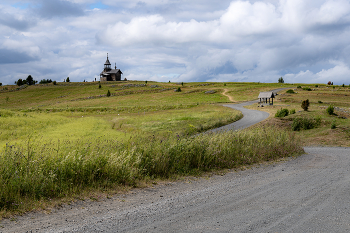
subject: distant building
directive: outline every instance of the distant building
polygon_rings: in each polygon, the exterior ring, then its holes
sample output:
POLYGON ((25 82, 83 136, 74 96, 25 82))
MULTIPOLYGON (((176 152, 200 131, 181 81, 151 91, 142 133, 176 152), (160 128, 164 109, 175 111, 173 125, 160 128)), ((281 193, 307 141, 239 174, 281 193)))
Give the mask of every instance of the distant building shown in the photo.
POLYGON ((272 92, 260 92, 259 97, 258 95, 259 103, 267 103, 265 104, 270 103, 268 104, 273 105, 273 100, 275 97, 274 93, 272 92), (272 103, 269 101, 272 100, 272 103))
POLYGON ((123 74, 120 70, 119 68, 118 70, 115 63, 115 69, 111 69, 111 64, 108 58, 108 52, 107 54, 107 59, 104 65, 104 69, 103 70, 100 74, 100 81, 121 81, 121 74, 123 74))

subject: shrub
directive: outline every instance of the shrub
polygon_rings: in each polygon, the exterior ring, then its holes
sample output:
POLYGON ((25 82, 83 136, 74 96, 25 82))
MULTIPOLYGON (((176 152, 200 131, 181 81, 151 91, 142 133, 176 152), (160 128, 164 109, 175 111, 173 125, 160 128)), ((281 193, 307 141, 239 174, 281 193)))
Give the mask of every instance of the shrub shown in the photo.
POLYGON ((176 91, 177 92, 181 92, 181 88, 179 86, 176 91))
POLYGON ((331 124, 331 129, 335 129, 336 128, 336 124, 334 120, 331 124))
POLYGON ((345 87, 345 84, 342 84, 342 87, 345 87))
POLYGON ((316 85, 314 86, 317 88, 320 86, 316 85))
POLYGON ((295 109, 291 109, 290 112, 290 114, 295 114, 296 113, 295 109))
POLYGON ((284 83, 284 81, 283 77, 281 77, 278 79, 278 83, 284 83))
POLYGON ((110 91, 108 89, 107 96, 108 97, 112 96, 111 95, 110 91))
POLYGON ((70 82, 69 76, 68 78, 67 76, 66 82, 70 82))
POLYGON ((2 83, 0 83, 0 86, 2 86, 2 83))
POLYGON ((287 93, 294 94, 295 92, 291 89, 290 89, 285 92, 287 93))
POLYGON ((53 85, 57 85, 57 82, 55 81, 53 81, 53 85))
POLYGON ((182 81, 181 85, 183 86, 184 84, 182 81))
POLYGON ((147 84, 147 80, 146 79, 145 84, 147 84))
POLYGON ((308 129, 312 129, 320 125, 321 123, 321 119, 320 117, 314 118, 304 118, 298 117, 293 119, 292 128, 293 131, 298 131, 302 129, 306 130, 308 129))
POLYGON ((279 109, 275 115, 275 117, 283 117, 288 116, 289 112, 289 110, 287 109, 282 109, 281 107, 280 111, 279 109))
POLYGON ((226 86, 226 83, 224 83, 224 86, 226 86))
POLYGON ((299 84, 297 87, 298 88, 302 88, 299 84))
POLYGON ((332 85, 332 82, 330 81, 326 84, 328 85, 332 85))
POLYGON ((304 87, 303 90, 310 91, 311 91, 311 88, 309 87, 304 87))
POLYGON ((318 103, 324 103, 322 101, 318 101, 318 103))
POLYGON ((307 111, 309 107, 310 104, 308 98, 307 100, 303 100, 301 106, 304 111, 307 111))
POLYGON ((99 82, 99 89, 101 89, 101 84, 99 82))
POLYGON ((333 115, 334 113, 334 106, 331 105, 327 107, 326 111, 329 115, 333 115))

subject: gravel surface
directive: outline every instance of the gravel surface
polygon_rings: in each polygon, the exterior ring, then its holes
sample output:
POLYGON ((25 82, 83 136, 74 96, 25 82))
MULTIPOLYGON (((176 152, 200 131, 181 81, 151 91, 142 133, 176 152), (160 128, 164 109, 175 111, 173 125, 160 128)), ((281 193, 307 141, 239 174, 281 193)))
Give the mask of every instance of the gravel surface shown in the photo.
POLYGON ((251 102, 246 102, 239 104, 227 104, 223 105, 223 106, 232 108, 241 111, 243 115, 243 118, 233 123, 208 131, 209 132, 217 132, 223 130, 236 130, 243 129, 260 122, 264 120, 269 117, 269 113, 261 111, 256 110, 252 110, 244 108, 244 106, 247 106, 259 102, 257 101, 249 101, 251 102))
POLYGON ((1 224, 0 232, 350 232, 350 148, 309 147, 305 148, 306 154, 295 159, 270 165, 263 165, 243 171, 236 172, 232 171, 223 176, 213 176, 209 178, 193 178, 186 181, 158 185, 145 189, 136 189, 125 195, 121 195, 99 202, 81 201, 54 211, 50 214, 38 213, 33 213, 20 217, 15 221, 5 220, 1 224))

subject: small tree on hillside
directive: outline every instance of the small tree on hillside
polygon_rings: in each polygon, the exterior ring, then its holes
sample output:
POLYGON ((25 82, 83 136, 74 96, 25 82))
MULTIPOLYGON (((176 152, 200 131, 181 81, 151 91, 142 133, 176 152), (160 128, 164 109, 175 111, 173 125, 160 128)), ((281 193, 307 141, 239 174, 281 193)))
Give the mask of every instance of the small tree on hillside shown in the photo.
POLYGON ((0 83, 0 86, 2 86, 2 83, 0 83))
POLYGON ((108 89, 107 96, 108 97, 112 96, 111 95, 110 91, 108 89))
POLYGON ((301 106, 305 112, 306 111, 307 111, 309 107, 310 104, 308 98, 307 100, 303 100, 301 106))
POLYGON ((15 85, 16 83, 19 87, 20 86, 24 84, 22 79, 17 79, 19 80, 15 81, 15 85))
POLYGON ((70 82, 70 80, 68 76, 66 79, 66 82, 70 82))
POLYGON ((30 75, 29 74, 26 80, 27 85, 34 85, 35 83, 35 82, 32 76, 30 75))
POLYGON ((278 79, 278 83, 284 83, 284 81, 283 77, 281 77, 278 79))
POLYGON ((330 80, 327 84, 327 85, 331 85, 332 83, 330 80))

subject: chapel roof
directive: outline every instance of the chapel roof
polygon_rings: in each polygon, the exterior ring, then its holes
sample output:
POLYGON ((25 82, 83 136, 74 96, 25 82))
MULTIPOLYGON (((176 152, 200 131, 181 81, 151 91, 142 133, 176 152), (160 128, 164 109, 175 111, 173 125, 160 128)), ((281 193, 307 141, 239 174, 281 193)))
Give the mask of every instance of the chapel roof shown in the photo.
POLYGON ((108 58, 108 52, 107 55, 107 59, 104 65, 111 65, 111 64, 108 58))

